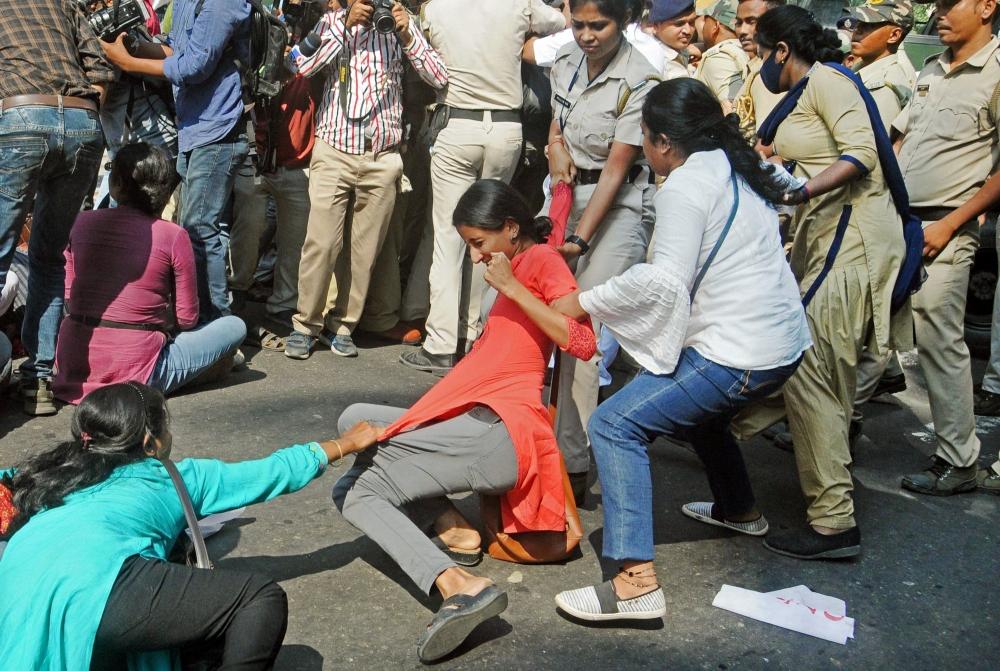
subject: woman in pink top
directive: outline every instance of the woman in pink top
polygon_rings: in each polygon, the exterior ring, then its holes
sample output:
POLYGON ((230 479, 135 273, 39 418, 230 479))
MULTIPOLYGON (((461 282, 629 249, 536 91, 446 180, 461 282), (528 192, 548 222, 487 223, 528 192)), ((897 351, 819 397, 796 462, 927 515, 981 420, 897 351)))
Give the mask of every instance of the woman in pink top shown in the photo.
POLYGON ((111 193, 119 207, 80 213, 74 225, 66 255, 66 315, 61 323, 57 344, 53 391, 60 400, 76 403, 94 389, 123 381, 141 381, 170 394, 213 365, 233 356, 245 336, 245 325, 238 317, 226 316, 196 328, 198 303, 193 251, 188 235, 180 226, 158 218, 177 180, 171 159, 164 150, 142 143, 124 146, 115 157, 111 172, 111 193))

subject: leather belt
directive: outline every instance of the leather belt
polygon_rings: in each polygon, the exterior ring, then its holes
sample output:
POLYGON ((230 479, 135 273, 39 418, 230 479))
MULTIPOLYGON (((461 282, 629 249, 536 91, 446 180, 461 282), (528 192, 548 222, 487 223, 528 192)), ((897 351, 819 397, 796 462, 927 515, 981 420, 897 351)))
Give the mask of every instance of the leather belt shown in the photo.
POLYGON ((58 108, 64 108, 83 109, 98 112, 98 104, 89 99, 70 96, 33 94, 18 95, 0 99, 0 114, 5 109, 30 106, 40 106, 58 108))
MULTIPOLYGON (((592 185, 598 183, 602 170, 600 169, 577 169, 576 176, 576 183, 579 185, 592 185)), ((624 183, 629 184, 635 183, 642 173, 645 166, 639 165, 633 165, 626 176, 624 183)), ((654 185, 656 176, 652 170, 648 170, 647 182, 654 185)))
POLYGON ((480 121, 484 120, 486 111, 490 113, 493 122, 504 122, 521 123, 521 115, 520 110, 474 110, 462 109, 450 107, 450 118, 480 121))
POLYGON ((942 219, 954 212, 956 208, 942 207, 912 207, 910 211, 924 222, 934 222, 942 219))
POLYGON ((78 323, 91 327, 100 327, 130 330, 146 331, 163 333, 169 335, 166 329, 160 325, 145 323, 128 323, 102 319, 94 317, 71 314, 69 313, 68 318, 78 323))

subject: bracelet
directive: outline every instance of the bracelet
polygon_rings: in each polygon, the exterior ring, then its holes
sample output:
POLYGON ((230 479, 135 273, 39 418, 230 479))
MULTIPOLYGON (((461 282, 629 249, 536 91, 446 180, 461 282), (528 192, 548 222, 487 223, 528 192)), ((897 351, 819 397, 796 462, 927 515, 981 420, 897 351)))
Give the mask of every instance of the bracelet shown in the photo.
POLYGON ((331 440, 337 448, 339 456, 333 463, 335 465, 339 463, 344 457, 341 445, 337 439, 331 439, 331 440))
POLYGON ((564 240, 565 243, 574 244, 578 246, 581 251, 581 255, 585 255, 590 248, 589 244, 577 235, 569 235, 564 240))
POLYGON ((549 158, 550 151, 550 147, 555 144, 559 144, 565 147, 562 136, 558 134, 551 142, 546 145, 543 152, 545 157, 549 158))

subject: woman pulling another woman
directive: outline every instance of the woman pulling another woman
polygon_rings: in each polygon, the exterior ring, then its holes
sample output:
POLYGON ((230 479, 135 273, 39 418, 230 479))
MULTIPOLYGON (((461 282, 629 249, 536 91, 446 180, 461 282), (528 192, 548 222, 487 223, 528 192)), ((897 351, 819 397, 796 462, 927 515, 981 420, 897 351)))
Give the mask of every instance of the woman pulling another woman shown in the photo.
MULTIPOLYGON (((258 670, 272 669, 287 626, 287 601, 281 588, 263 576, 224 569, 204 570, 165 561, 186 524, 180 500, 162 461, 169 458, 172 442, 165 400, 159 391, 137 382, 107 385, 86 396, 72 415, 72 439, 27 460, 12 471, 0 471, 0 494, 13 493, 10 499, 0 495, 0 538, 11 538, 0 563, 0 658, 3 668, 41 671, 135 669, 166 671, 204 659, 214 659, 214 668, 258 670)), ((214 459, 186 459, 176 464, 199 518, 298 491, 323 472, 328 462, 372 445, 378 433, 369 425, 358 425, 337 439, 292 446, 259 460, 228 464, 214 459)))
POLYGON ((706 523, 757 536, 765 534, 769 525, 757 509, 742 454, 729 431, 730 418, 742 407, 777 390, 794 372, 811 341, 797 286, 783 254, 774 203, 782 197, 785 183, 764 166, 741 136, 735 115, 724 116, 719 101, 702 82, 682 77, 657 85, 647 96, 642 111, 644 152, 652 168, 667 180, 655 199, 657 220, 650 263, 640 264, 592 290, 567 296, 553 305, 571 317, 592 316, 607 325, 645 371, 596 409, 588 428, 601 482, 604 507, 603 557, 620 563, 620 572, 605 583, 560 593, 555 599, 561 610, 584 620, 656 618, 665 614, 665 600, 654 570, 652 485, 647 447, 659 435, 688 439, 704 464, 714 502, 690 503, 682 507, 685 515, 706 523))
POLYGON ((333 499, 345 518, 384 549, 419 587, 428 594, 436 587, 445 600, 417 644, 419 657, 425 663, 443 657, 458 647, 477 625, 506 609, 507 596, 486 578, 476 577, 455 564, 471 553, 474 564, 480 539, 449 503, 446 495, 470 492, 500 495, 503 531, 566 531, 561 459, 542 398, 543 377, 554 343, 567 353, 585 360, 593 356, 597 345, 588 319, 581 322, 558 313, 548 305, 578 288, 565 262, 554 248, 544 244, 552 224, 547 218, 534 219, 523 200, 511 187, 497 180, 480 180, 462 196, 453 215, 454 224, 469 247, 473 262, 486 263, 485 281, 499 293, 484 330, 471 352, 409 410, 364 404, 351 405, 339 418, 342 427, 365 421, 388 426, 377 447, 362 455, 334 488, 333 499))

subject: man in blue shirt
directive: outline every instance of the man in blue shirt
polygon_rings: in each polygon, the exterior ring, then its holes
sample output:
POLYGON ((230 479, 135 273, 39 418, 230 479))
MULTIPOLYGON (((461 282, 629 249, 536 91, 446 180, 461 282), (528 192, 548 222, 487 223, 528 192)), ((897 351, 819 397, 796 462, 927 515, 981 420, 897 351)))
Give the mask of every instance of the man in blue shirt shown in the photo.
POLYGON ((174 0, 173 23, 167 44, 143 43, 131 54, 125 49, 122 39, 104 46, 108 60, 125 72, 164 77, 172 83, 178 120, 179 151, 177 166, 182 185, 180 223, 190 234, 196 258, 201 323, 229 313, 226 268, 227 243, 221 234, 221 225, 237 174, 249 151, 240 76, 236 62, 246 63, 249 58, 249 26, 250 4, 245 0, 174 0))

